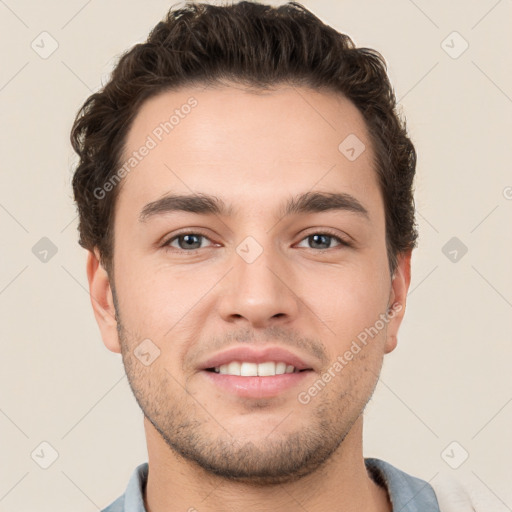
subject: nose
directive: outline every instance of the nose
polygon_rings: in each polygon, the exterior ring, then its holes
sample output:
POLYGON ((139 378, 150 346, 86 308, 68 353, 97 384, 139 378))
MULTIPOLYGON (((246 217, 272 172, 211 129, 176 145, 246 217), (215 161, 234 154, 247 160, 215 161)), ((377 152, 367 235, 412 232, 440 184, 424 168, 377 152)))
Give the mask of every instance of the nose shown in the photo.
MULTIPOLYGON (((284 257, 271 249, 262 247, 262 253, 253 261, 246 257, 242 251, 233 254, 233 269, 227 276, 220 294, 219 312, 225 322, 246 323, 255 328, 264 328, 277 324, 288 323, 297 317, 299 313, 300 305, 298 284, 289 265, 284 261, 284 257)), ((251 246, 250 251, 257 250, 251 246)))

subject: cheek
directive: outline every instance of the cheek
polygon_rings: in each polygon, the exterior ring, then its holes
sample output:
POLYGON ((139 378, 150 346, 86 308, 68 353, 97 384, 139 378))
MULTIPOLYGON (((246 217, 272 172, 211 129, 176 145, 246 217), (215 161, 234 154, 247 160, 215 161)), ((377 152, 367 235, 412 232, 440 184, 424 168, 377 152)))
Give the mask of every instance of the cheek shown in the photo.
POLYGON ((194 311, 200 311, 202 297, 206 296, 218 280, 211 272, 206 274, 195 271, 191 266, 179 271, 175 268, 168 266, 156 268, 145 264, 142 258, 138 260, 124 261, 125 266, 118 265, 116 272, 116 286, 120 303, 120 307, 123 323, 147 338, 162 339, 175 326, 174 332, 180 330, 181 326, 185 324, 194 311))
POLYGON ((333 347, 337 354, 346 349, 358 335, 374 325, 382 313, 386 313, 390 287, 385 267, 381 265, 372 268, 370 264, 359 268, 354 267, 338 270, 323 278, 321 289, 317 279, 315 287, 309 284, 303 289, 304 297, 309 307, 315 312, 317 316, 329 329, 325 328, 324 335, 332 340, 333 347))

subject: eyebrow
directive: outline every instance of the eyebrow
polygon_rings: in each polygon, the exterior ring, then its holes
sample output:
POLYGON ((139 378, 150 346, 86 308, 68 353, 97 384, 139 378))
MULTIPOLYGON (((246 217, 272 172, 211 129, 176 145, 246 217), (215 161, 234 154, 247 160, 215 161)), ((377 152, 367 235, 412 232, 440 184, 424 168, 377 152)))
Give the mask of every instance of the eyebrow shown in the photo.
MULTIPOLYGON (((221 199, 215 196, 200 193, 189 195, 167 195, 144 206, 139 215, 139 221, 144 222, 154 216, 175 212, 186 212, 203 215, 216 215, 230 217, 236 212, 232 205, 228 205, 221 199)), ((296 214, 315 213, 329 211, 345 211, 354 213, 369 220, 369 214, 366 208, 352 195, 345 193, 309 192, 290 198, 280 210, 280 218, 296 214)))

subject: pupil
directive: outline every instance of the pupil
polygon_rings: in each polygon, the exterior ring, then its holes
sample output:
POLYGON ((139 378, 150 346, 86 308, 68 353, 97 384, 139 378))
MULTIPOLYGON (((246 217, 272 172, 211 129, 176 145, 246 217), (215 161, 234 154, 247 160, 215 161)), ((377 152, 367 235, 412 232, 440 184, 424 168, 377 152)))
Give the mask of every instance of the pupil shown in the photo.
MULTIPOLYGON (((324 239, 324 240, 329 237, 326 235, 313 235, 312 237, 314 241, 315 245, 316 244, 319 238, 324 239)), ((330 245, 327 242, 324 242, 324 246, 325 244, 330 245)), ((322 243, 321 241, 320 244, 322 243)))
POLYGON ((184 235, 184 237, 186 245, 190 247, 191 243, 193 245, 195 242, 196 244, 198 243, 193 240, 198 238, 198 237, 194 235, 184 235))

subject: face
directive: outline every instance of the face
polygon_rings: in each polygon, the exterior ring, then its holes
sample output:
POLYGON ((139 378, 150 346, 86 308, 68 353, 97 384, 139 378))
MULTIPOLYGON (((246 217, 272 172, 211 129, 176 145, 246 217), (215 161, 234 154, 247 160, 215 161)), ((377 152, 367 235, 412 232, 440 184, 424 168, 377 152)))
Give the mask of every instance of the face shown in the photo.
POLYGON ((385 235, 384 207, 373 163, 373 152, 363 117, 351 102, 331 93, 283 86, 271 92, 252 92, 228 86, 165 92, 143 104, 127 136, 123 163, 137 152, 137 162, 122 180, 115 212, 114 270, 110 280, 93 253, 89 256, 88 271, 95 312, 107 348, 121 353, 131 388, 151 427, 175 453, 211 472, 232 479, 261 483, 289 481, 310 473, 334 455, 364 409, 376 385, 384 354, 395 348, 397 331, 403 314, 409 278, 410 254, 400 258, 395 277, 389 274, 385 235))

